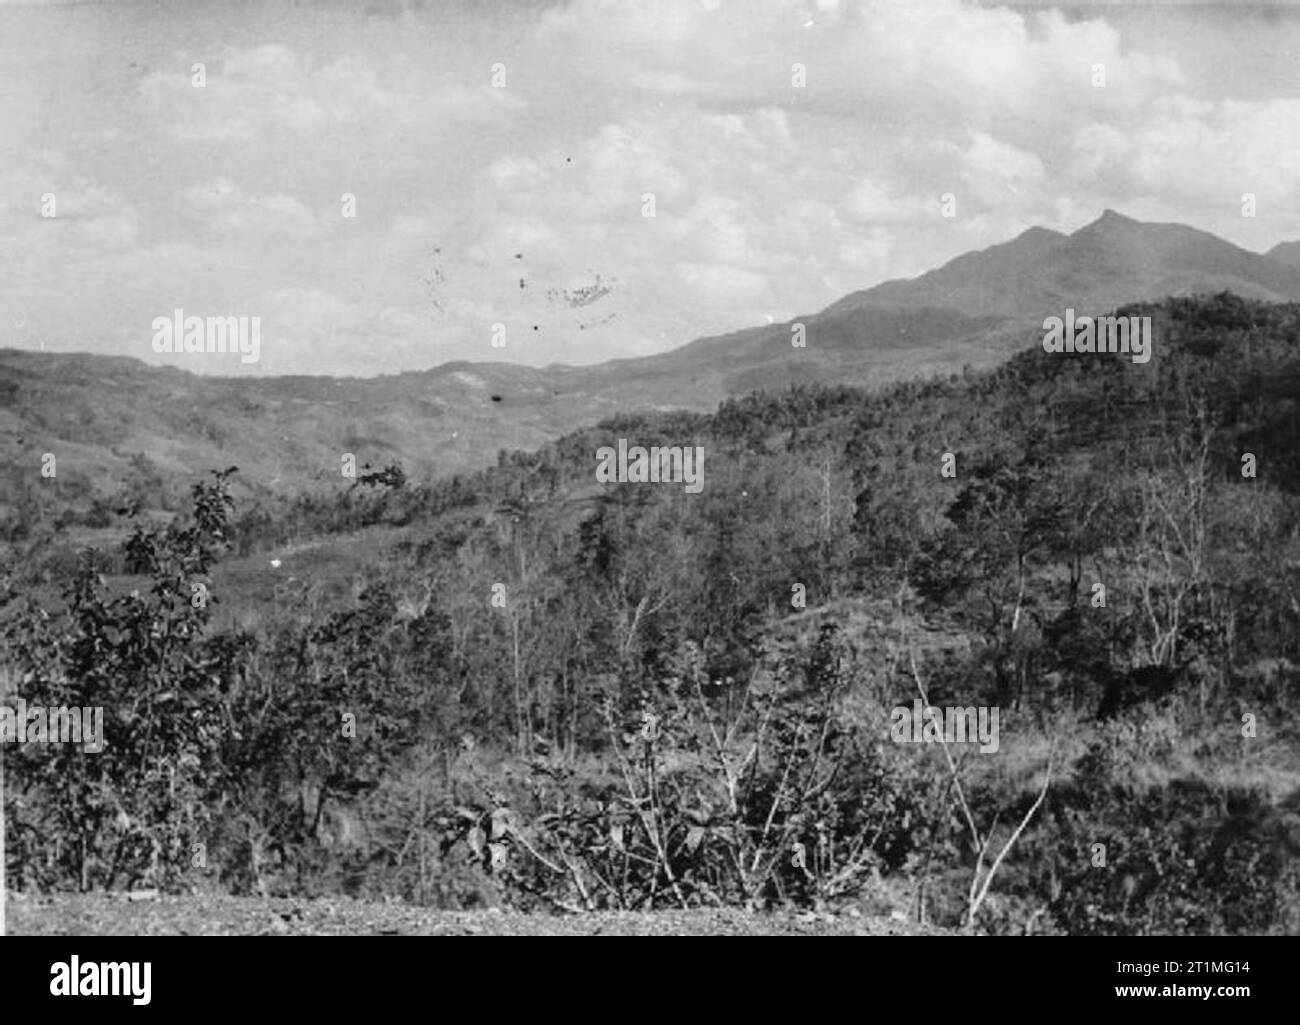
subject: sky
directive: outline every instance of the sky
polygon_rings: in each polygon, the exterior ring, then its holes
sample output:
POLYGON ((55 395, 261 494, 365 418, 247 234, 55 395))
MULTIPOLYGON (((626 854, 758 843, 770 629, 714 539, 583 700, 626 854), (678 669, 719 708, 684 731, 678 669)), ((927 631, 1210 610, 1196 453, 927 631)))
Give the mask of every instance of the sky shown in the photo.
POLYGON ((849 292, 919 273, 1037 225, 1072 232, 1110 208, 1142 220, 1186 222, 1258 252, 1300 235, 1300 7, 1256 4, 975 3, 958 0, 560 0, 24 3, 0 0, 0 346, 119 355, 224 375, 400 373, 459 359, 582 364, 664 351, 700 337, 815 312, 849 292), (255 364, 215 352, 190 361, 152 351, 153 322, 181 308, 187 316, 260 316, 261 356, 255 364))

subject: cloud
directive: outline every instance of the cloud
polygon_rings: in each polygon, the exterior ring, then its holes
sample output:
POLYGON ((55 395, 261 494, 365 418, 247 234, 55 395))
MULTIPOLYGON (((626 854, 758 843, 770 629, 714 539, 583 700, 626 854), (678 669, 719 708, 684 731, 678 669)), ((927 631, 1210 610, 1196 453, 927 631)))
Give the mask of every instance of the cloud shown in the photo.
POLYGON ((283 44, 267 44, 253 48, 225 47, 208 62, 197 56, 182 65, 181 71, 150 73, 138 86, 142 104, 160 124, 169 125, 173 135, 183 141, 252 142, 286 131, 300 138, 321 137, 324 133, 351 130, 359 135, 382 134, 437 122, 504 124, 526 106, 518 95, 490 87, 486 77, 477 87, 458 83, 431 85, 405 90, 384 85, 378 72, 362 57, 344 57, 312 65, 283 44), (204 84, 196 87, 193 64, 203 63, 204 84))
POLYGON ((248 302, 246 312, 262 316, 261 357, 256 372, 267 374, 301 373, 309 366, 311 373, 367 376, 379 373, 394 373, 447 360, 439 359, 426 321, 412 312, 369 300, 355 301, 313 286, 268 289, 248 302))
POLYGON ((139 345, 141 324, 176 305, 220 312, 257 306, 264 318, 265 358, 256 371, 378 373, 460 358, 579 362, 659 350, 701 336, 812 311, 880 280, 920 273, 964 251, 1005 240, 1033 223, 1070 231, 1108 206, 1151 219, 1191 221, 1261 249, 1300 231, 1300 145, 1293 131, 1300 105, 1260 56, 1300 46, 1300 29, 1285 20, 1241 17, 1222 47, 1194 16, 1167 16, 1168 34, 1126 29, 1124 16, 1105 7, 833 0, 572 0, 531 6, 386 4, 381 18, 344 6, 328 19, 289 20, 249 5, 216 19, 195 10, 158 23, 146 5, 121 4, 122 49, 84 75, 87 55, 101 52, 101 25, 79 7, 20 12, 24 50, 0 70, 0 92, 19 101, 0 113, 0 136, 20 143, 0 153, 0 249, 33 317, 80 346, 139 345), (557 298, 597 280, 613 285, 580 310, 557 298), (58 196, 59 222, 43 223, 38 208, 44 192, 58 196), (492 324, 508 324, 508 349, 490 349, 492 324), (1258 195, 1259 218, 1240 217, 1241 193, 1258 195), (356 218, 339 216, 340 194, 356 194, 356 218), (941 216, 940 196, 956 195, 957 217, 941 216), (493 88, 491 67, 506 64, 508 87, 493 88), (206 64, 206 86, 192 85, 192 63, 206 64))
POLYGON ((300 200, 290 195, 246 196, 230 179, 221 178, 187 187, 179 193, 178 201, 183 213, 199 225, 216 232, 280 235, 303 239, 312 238, 320 234, 321 228, 314 213, 300 200))
POLYGON ((1004 200, 1007 193, 1017 196, 1039 197, 1046 177, 1042 161, 1037 155, 1017 148, 983 133, 975 133, 970 144, 962 154, 960 174, 967 193, 984 205, 993 206, 1004 200))
POLYGON ((42 164, 0 172, 0 196, 6 197, 0 205, 0 253, 6 248, 22 255, 27 263, 35 262, 42 254, 67 253, 100 253, 119 249, 134 242, 139 232, 139 213, 134 204, 121 194, 89 179, 77 170, 67 155, 60 151, 46 153, 42 164))
POLYGON ((797 105, 802 112, 854 113, 858 120, 892 122, 904 115, 928 123, 961 123, 980 127, 994 119, 1012 120, 1048 100, 1082 102, 1088 95, 1092 63, 1105 63, 1118 86, 1107 96, 1133 107, 1181 80, 1172 61, 1122 50, 1118 33, 1100 20, 1068 20, 1055 11, 1031 17, 1004 8, 982 8, 952 0, 930 0, 922 5, 905 0, 838 4, 810 12, 807 3, 770 0, 723 4, 710 12, 694 0, 662 0, 653 5, 579 0, 547 11, 534 43, 572 53, 571 72, 599 80, 604 88, 629 93, 646 92, 716 106, 797 105), (806 87, 791 85, 796 62, 806 69, 806 87))

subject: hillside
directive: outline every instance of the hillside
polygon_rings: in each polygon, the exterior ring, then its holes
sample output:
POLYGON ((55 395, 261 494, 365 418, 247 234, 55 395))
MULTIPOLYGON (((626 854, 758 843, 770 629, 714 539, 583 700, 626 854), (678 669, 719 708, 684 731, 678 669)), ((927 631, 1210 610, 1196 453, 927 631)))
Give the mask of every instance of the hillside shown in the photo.
POLYGON ((1273 301, 1300 300, 1300 269, 1276 257, 1289 251, 1280 245, 1267 255, 1254 254, 1205 232, 1184 225, 1140 222, 1107 209, 1097 220, 1068 236, 1034 227, 1010 242, 956 258, 940 268, 909 281, 889 282, 843 298, 829 310, 882 306, 915 309, 939 305, 971 314, 1038 321, 1069 306, 1097 314, 1136 300, 1230 291, 1248 297, 1273 301))
POLYGON ((224 477, 206 484, 168 530, 140 523, 132 541, 72 561, 66 530, 19 542, 0 568, 0 652, 31 691, 104 705, 123 814, 142 824, 125 839, 95 790, 101 768, 55 750, 18 764, 13 855, 18 888, 63 885, 70 879, 288 896, 338 894, 456 908, 501 904, 528 910, 808 905, 882 901, 919 921, 1005 933, 1292 933, 1300 928, 1300 523, 1300 304, 1264 304, 1225 294, 1122 309, 1154 318, 1156 355, 1146 365, 1104 355, 1048 355, 1034 339, 998 369, 868 390, 810 385, 729 400, 713 413, 625 413, 469 475, 351 490, 341 480, 312 494, 240 502, 227 521, 224 477), (928 704, 1000 712, 993 750, 965 746, 960 767, 968 808, 954 805, 948 766, 937 746, 898 740, 890 721, 925 691, 928 704), (618 440, 704 447, 704 488, 595 483, 595 450, 618 440), (984 900, 969 899, 975 833, 1000 846, 1022 818, 1028 825, 984 900), (38 837, 68 828, 84 840, 51 861, 38 837), (201 836, 210 860, 197 869, 184 852, 201 836), (39 799, 55 778, 69 806, 39 799), (339 713, 356 715, 358 731, 340 736, 339 713))
POLYGON ((314 377, 218 378, 118 358, 0 350, 0 464, 0 522, 16 522, 18 504, 29 510, 24 517, 53 517, 70 506, 89 518, 96 496, 104 507, 139 501, 172 509, 205 470, 234 464, 241 468, 240 494, 286 493, 327 486, 338 477, 344 452, 376 467, 398 462, 416 480, 491 466, 500 450, 534 450, 565 433, 620 412, 677 409, 706 412, 728 398, 800 384, 841 384, 877 388, 902 380, 992 367, 1028 343, 1045 317, 1070 307, 1100 312, 1130 301, 1220 290, 1271 300, 1300 299, 1300 270, 1282 260, 1247 252, 1204 232, 1179 225, 1146 224, 1109 212, 1070 236, 1035 228, 1004 244, 963 256, 912 281, 885 283, 793 321, 700 339, 664 354, 582 367, 554 366, 537 369, 502 363, 451 363, 424 372, 360 379, 314 377), (39 494, 34 476, 45 452, 56 454, 60 475, 39 494), (792 323, 805 325, 806 347, 792 347, 792 323))
POLYGON ((1300 267, 1300 241, 1279 243, 1265 254, 1271 259, 1296 267, 1300 267))

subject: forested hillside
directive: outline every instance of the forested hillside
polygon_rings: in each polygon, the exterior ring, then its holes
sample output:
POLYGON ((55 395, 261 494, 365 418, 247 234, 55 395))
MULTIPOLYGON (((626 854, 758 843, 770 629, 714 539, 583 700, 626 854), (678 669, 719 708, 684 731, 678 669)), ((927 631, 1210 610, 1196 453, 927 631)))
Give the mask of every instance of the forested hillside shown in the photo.
POLYGON ((229 471, 194 489, 192 510, 170 519, 139 508, 105 515, 98 549, 75 554, 67 528, 49 524, 10 541, 4 561, 3 656, 28 703, 104 705, 111 767, 52 747, 7 754, 12 886, 92 888, 150 881, 181 889, 386 895, 455 907, 481 902, 564 909, 863 901, 925 920, 1001 932, 1296 932, 1300 912, 1300 305, 1272 305, 1225 294, 1120 310, 1154 318, 1154 357, 1047 354, 1030 331, 1022 353, 998 368, 869 391, 811 386, 729 400, 712 414, 624 415, 527 453, 503 453, 496 468, 439 481, 410 480, 396 467, 295 497, 234 506, 229 471), (997 708, 1002 732, 996 752, 893 740, 890 714, 923 694, 928 704, 997 708), (681 484, 597 483, 596 449, 628 444, 702 447, 704 490, 690 495, 681 484))
POLYGON ((398 462, 412 478, 433 479, 489 467, 498 451, 535 451, 562 436, 624 410, 713 412, 719 403, 761 391, 834 384, 872 388, 957 370, 986 371, 1020 350, 1049 310, 1097 314, 1132 301, 1223 291, 1269 301, 1300 301, 1300 277, 1285 243, 1263 256, 1186 225, 1139 222, 1110 210, 1070 235, 1033 227, 1008 242, 964 254, 915 279, 890 281, 843 297, 819 312, 703 338, 655 355, 576 366, 529 367, 515 362, 451 362, 420 371, 366 378, 318 376, 213 376, 226 365, 186 360, 154 366, 137 359, 0 348, 0 539, 20 539, 41 524, 75 528, 83 541, 97 543, 119 507, 175 511, 203 466, 237 464, 243 473, 231 484, 241 501, 297 495, 329 496, 345 452, 377 467, 398 462), (50 453, 57 457, 57 476, 35 476, 50 453))

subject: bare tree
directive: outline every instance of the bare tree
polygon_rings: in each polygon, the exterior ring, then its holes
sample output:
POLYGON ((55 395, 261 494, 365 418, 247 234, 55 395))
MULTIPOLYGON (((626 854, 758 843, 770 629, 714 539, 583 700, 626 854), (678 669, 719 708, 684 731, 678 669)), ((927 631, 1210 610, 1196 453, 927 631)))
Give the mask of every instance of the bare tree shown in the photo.
MULTIPOLYGON (((967 899, 966 927, 971 928, 986 899, 996 872, 1045 799, 1051 780, 1053 755, 1050 755, 1042 787, 1036 799, 985 872, 984 865, 993 843, 993 835, 997 825, 997 816, 987 833, 982 834, 976 822, 962 786, 958 764, 954 758, 941 731, 939 737, 956 797, 970 831, 971 847, 976 859, 967 899)), ((915 654, 909 646, 909 660, 913 677, 924 705, 929 706, 928 697, 916 663, 915 654)))

